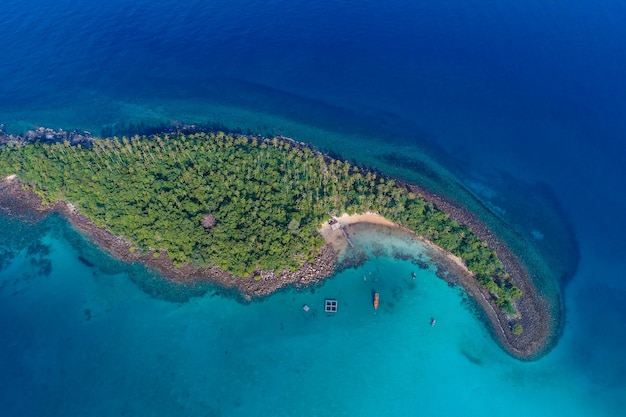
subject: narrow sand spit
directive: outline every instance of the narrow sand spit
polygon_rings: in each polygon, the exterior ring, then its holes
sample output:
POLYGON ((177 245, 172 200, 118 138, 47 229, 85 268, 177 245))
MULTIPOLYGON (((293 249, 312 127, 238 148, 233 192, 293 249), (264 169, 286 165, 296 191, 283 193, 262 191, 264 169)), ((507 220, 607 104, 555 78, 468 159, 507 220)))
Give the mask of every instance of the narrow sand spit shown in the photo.
POLYGON ((344 233, 341 228, 350 226, 359 223, 363 223, 396 229, 400 232, 409 233, 423 244, 434 250, 440 255, 464 270, 471 275, 471 273, 467 268, 464 261, 460 258, 451 253, 444 250, 428 240, 376 213, 371 212, 367 212, 363 214, 356 214, 350 215, 344 212, 341 216, 332 218, 340 225, 333 230, 330 223, 324 223, 319 232, 325 240, 327 244, 331 245, 338 254, 342 254, 348 246, 348 242, 344 233))
POLYGON ((445 276, 439 276, 452 283, 461 285, 467 293, 481 308, 484 315, 491 325, 492 334, 509 353, 520 359, 531 359, 542 353, 549 342, 550 336, 550 325, 551 319, 544 301, 540 295, 527 279, 527 275, 523 274, 518 275, 524 280, 517 283, 523 290, 524 296, 517 304, 521 314, 521 322, 525 330, 521 336, 513 335, 509 324, 510 319, 501 310, 494 307, 492 297, 476 280, 474 275, 467 267, 464 260, 443 249, 412 231, 391 221, 376 213, 368 212, 367 213, 350 215, 345 213, 338 217, 333 217, 332 221, 333 225, 329 222, 323 224, 319 231, 328 246, 332 248, 339 259, 345 254, 350 244, 350 236, 352 228, 356 225, 370 225, 374 227, 382 227, 389 230, 389 237, 393 238, 393 234, 410 236, 430 250, 435 256, 436 262, 453 271, 453 280, 445 276))

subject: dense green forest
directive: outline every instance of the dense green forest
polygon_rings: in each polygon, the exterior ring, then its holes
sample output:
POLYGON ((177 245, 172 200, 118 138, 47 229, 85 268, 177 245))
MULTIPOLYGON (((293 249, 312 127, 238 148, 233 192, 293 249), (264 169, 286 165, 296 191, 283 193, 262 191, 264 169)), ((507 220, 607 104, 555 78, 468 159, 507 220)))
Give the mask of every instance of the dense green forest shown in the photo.
POLYGON ((16 173, 21 181, 42 197, 45 205, 57 200, 69 201, 97 224, 130 241, 137 251, 155 250, 155 256, 166 252, 175 264, 192 263, 198 266, 216 265, 236 275, 247 276, 256 269, 270 270, 295 269, 314 257, 324 243, 317 230, 331 215, 369 211, 376 212, 410 229, 463 259, 482 285, 494 296, 497 305, 510 314, 515 312, 513 301, 522 295, 504 270, 494 250, 467 228, 393 180, 343 161, 332 159, 293 141, 276 138, 270 139, 226 134, 219 132, 94 140, 90 146, 71 146, 68 142, 48 144, 42 142, 0 146, 0 176, 16 173))

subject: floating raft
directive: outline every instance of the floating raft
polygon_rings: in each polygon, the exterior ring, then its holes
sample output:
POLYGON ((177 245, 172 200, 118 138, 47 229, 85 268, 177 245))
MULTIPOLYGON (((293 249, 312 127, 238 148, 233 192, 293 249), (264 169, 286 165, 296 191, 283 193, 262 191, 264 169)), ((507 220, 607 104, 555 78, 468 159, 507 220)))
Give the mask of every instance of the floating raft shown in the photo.
POLYGON ((336 313, 338 304, 336 299, 326 299, 325 302, 325 312, 330 313, 336 313))

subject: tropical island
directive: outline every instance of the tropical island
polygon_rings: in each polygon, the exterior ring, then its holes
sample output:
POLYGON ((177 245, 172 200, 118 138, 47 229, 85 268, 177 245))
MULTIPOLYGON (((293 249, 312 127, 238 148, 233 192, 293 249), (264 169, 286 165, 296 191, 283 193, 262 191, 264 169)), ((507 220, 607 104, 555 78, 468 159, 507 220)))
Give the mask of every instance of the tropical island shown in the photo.
POLYGON ((287 285, 304 286, 334 273, 339 250, 329 223, 339 220, 342 227, 355 223, 373 223, 416 235, 425 244, 441 252, 461 269, 461 284, 488 318, 494 335, 510 354, 526 360, 541 355, 552 341, 553 324, 546 303, 534 288, 530 275, 515 256, 475 218, 446 204, 442 199, 418 187, 326 155, 303 143, 282 137, 264 137, 189 129, 165 134, 104 139, 80 136, 80 140, 59 140, 57 133, 26 138, 10 136, 0 148, 0 176, 4 205, 25 205, 43 212, 59 210, 79 229, 122 260, 141 261, 178 283, 207 279, 225 287, 231 287, 248 297, 265 295, 287 285))

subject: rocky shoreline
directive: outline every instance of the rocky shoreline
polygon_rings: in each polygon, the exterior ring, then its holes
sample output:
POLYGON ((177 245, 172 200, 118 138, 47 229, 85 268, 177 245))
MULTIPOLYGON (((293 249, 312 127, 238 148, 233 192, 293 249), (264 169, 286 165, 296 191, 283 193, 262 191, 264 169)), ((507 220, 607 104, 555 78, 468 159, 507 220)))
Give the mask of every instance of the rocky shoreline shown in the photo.
POLYGON ((550 302, 541 295, 533 284, 533 280, 529 271, 512 252, 509 247, 490 230, 487 226, 468 210, 441 196, 414 185, 405 184, 411 191, 421 194, 437 208, 449 214, 451 218, 462 224, 466 225, 492 248, 495 250, 505 269, 513 278, 515 283, 522 291, 523 295, 515 304, 522 318, 510 318, 500 309, 494 308, 491 295, 481 286, 467 272, 459 271, 458 276, 462 278, 460 283, 474 300, 481 306, 486 318, 490 321, 494 335, 508 352, 519 359, 529 360, 538 358, 549 352, 556 342, 556 334, 559 327, 558 318, 551 315, 550 302), (520 335, 512 334, 511 327, 512 322, 519 322, 525 331, 520 335))
POLYGON ((79 213, 70 203, 58 202, 50 206, 42 206, 40 197, 33 193, 25 190, 17 179, 5 179, 0 182, 0 209, 12 216, 28 221, 38 221, 52 213, 60 213, 77 230, 85 235, 95 244, 124 262, 140 262, 149 268, 153 269, 170 281, 182 284, 192 284, 199 281, 209 281, 226 289, 234 289, 245 299, 249 300, 255 297, 266 296, 286 286, 305 287, 335 273, 337 255, 330 245, 325 245, 312 263, 307 263, 297 271, 283 271, 279 273, 272 271, 257 271, 248 277, 237 277, 217 267, 198 267, 188 264, 178 267, 173 264, 166 252, 160 252, 158 257, 154 257, 154 252, 142 253, 131 251, 131 244, 120 237, 114 235, 107 230, 96 226, 90 219, 79 213))
MULTIPOLYGON (((16 178, 3 180, 0 184, 0 208, 12 216, 28 221, 37 221, 54 212, 61 214, 79 231, 89 238, 93 243, 125 262, 140 262, 172 282, 186 284, 208 281, 226 289, 233 289, 245 299, 266 296, 282 288, 290 286, 301 288, 316 283, 337 271, 338 252, 329 244, 325 245, 312 263, 308 263, 296 271, 284 271, 278 274, 272 271, 258 271, 247 277, 237 277, 216 267, 199 268, 189 264, 177 268, 163 251, 157 259, 153 253, 139 253, 131 251, 131 244, 106 230, 98 227, 90 220, 78 212, 70 203, 58 202, 48 207, 42 206, 40 197, 24 189, 16 178)), ((433 258, 438 266, 438 276, 452 284, 462 286, 470 297, 480 306, 480 310, 488 321, 494 337, 506 351, 515 357, 525 360, 538 358, 544 353, 550 338, 551 321, 546 303, 535 291, 527 272, 511 254, 507 254, 505 268, 516 277, 516 284, 522 288, 524 295, 517 305, 522 316, 521 323, 526 331, 518 337, 511 332, 508 319, 501 310, 494 308, 490 301, 490 296, 475 280, 466 268, 449 259, 449 254, 405 228, 398 226, 396 232, 411 234, 433 250, 433 258)), ((343 268, 355 265, 341 264, 343 268)), ((350 234, 350 225, 346 230, 350 234)))
POLYGON ((0 125, 0 144, 15 143, 28 143, 38 141, 51 143, 68 141, 71 145, 89 145, 96 138, 88 131, 74 130, 70 131, 66 131, 62 129, 56 130, 44 127, 38 127, 28 131, 22 135, 11 134, 4 131, 4 125, 0 125))
MULTIPOLYGON (((131 244, 96 225, 66 202, 59 202, 49 207, 42 206, 40 198, 31 192, 25 191, 16 178, 10 179, 4 178, 0 184, 0 209, 27 220, 36 221, 52 212, 60 213, 79 231, 86 235, 97 245, 125 262, 140 262, 173 282, 185 284, 208 280, 223 288, 236 290, 245 300, 267 295, 287 286, 304 287, 331 275, 339 268, 346 267, 345 262, 338 264, 338 250, 329 244, 323 247, 313 263, 308 263, 296 271, 256 271, 248 277, 237 277, 216 267, 199 268, 189 264, 178 267, 172 263, 167 253, 138 253, 131 250, 131 244)), ((555 343, 560 317, 551 317, 550 302, 538 293, 528 270, 512 252, 509 247, 469 210, 443 197, 417 186, 398 181, 411 191, 419 194, 460 223, 466 225, 495 250, 505 269, 514 279, 515 283, 523 292, 522 298, 516 301, 516 305, 521 317, 508 317, 500 308, 495 308, 490 294, 478 284, 471 273, 465 268, 450 262, 449 254, 427 241, 423 241, 440 252, 442 269, 451 268, 455 274, 440 274, 443 279, 452 279, 454 284, 460 284, 480 307, 495 337, 506 351, 520 359, 536 359, 549 351, 555 343), (522 324, 524 331, 521 335, 514 335, 511 328, 514 323, 522 324)), ((37 141, 52 142, 67 141, 75 145, 89 146, 93 138, 90 132, 54 130, 47 128, 38 128, 20 136, 6 134, 0 125, 0 143, 21 143, 37 141)), ((177 125, 171 127, 171 133, 181 132, 190 133, 204 129, 193 125, 177 125)), ((309 146, 288 138, 282 138, 300 146, 309 146)), ((421 238, 400 225, 403 230, 421 238)))

